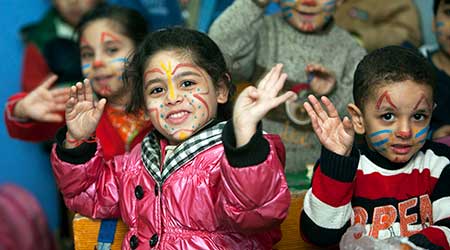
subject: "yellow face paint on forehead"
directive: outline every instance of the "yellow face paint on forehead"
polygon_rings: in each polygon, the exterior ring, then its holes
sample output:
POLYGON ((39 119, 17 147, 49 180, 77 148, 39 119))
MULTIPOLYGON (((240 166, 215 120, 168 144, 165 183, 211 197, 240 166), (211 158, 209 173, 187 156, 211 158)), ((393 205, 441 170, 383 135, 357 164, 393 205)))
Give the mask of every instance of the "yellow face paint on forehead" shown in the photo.
POLYGON ((169 97, 171 100, 175 99, 175 90, 174 92, 175 87, 172 80, 172 68, 171 63, 169 60, 167 67, 166 66, 162 61, 160 64, 161 68, 163 69, 167 76, 168 80, 167 79, 168 87, 169 97))

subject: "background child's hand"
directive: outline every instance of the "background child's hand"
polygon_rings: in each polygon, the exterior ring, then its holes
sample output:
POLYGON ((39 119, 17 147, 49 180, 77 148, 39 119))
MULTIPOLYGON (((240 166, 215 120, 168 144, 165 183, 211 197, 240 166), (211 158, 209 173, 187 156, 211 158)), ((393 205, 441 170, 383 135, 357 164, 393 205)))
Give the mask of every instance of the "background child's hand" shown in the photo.
POLYGON ((450 125, 443 125, 434 131, 432 135, 433 139, 436 139, 448 136, 450 136, 450 125))
POLYGON ((59 122, 63 121, 63 116, 57 112, 64 111, 66 103, 69 97, 69 88, 60 88, 50 89, 57 79, 57 75, 51 75, 35 89, 32 91, 15 105, 14 112, 15 117, 23 119, 30 119, 42 122, 59 122))
POLYGON ((345 116, 342 122, 336 109, 329 99, 325 96, 321 96, 321 100, 328 112, 323 109, 320 102, 311 94, 308 98, 309 102, 304 102, 304 107, 311 119, 312 126, 322 145, 326 147, 329 150, 337 154, 346 156, 350 155, 354 138, 354 132, 352 124, 349 118, 345 116))
POLYGON ((281 90, 287 77, 287 73, 282 73, 282 64, 278 64, 271 69, 259 83, 257 87, 251 86, 248 87, 241 92, 236 101, 233 113, 233 122, 235 131, 237 147, 247 144, 256 131, 256 127, 258 122, 272 109, 291 98, 296 99, 296 93, 289 91, 279 96, 278 95, 279 91, 281 90))
POLYGON ((312 76, 310 80, 310 89, 312 93, 318 96, 328 95, 334 88, 336 84, 336 78, 334 73, 319 64, 308 64, 305 69, 308 75, 312 76))
POLYGON ((79 82, 70 88, 70 98, 66 105, 66 123, 68 128, 68 132, 66 138, 66 147, 72 147, 77 146, 76 143, 69 143, 72 141, 81 141, 90 137, 94 132, 102 115, 106 102, 104 98, 97 102, 94 101, 92 88, 88 79, 86 79, 83 83, 79 82))

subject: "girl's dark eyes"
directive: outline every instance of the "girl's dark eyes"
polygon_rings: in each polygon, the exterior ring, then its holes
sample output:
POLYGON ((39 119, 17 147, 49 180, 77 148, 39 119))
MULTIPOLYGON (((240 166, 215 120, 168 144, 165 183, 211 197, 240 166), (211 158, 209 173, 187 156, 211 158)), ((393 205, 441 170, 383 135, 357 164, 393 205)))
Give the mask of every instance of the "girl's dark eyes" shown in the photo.
POLYGON ((108 54, 115 54, 118 50, 119 52, 119 49, 115 47, 111 47, 113 48, 107 48, 106 50, 108 54))
POLYGON ((94 55, 94 53, 90 52, 81 52, 81 58, 84 59, 88 59, 93 57, 94 55))
POLYGON ((195 85, 195 82, 187 80, 186 80, 182 82, 181 85, 183 87, 189 87, 195 85))
POLYGON ((150 94, 158 94, 163 92, 165 90, 161 87, 157 87, 152 89, 151 88, 150 94))

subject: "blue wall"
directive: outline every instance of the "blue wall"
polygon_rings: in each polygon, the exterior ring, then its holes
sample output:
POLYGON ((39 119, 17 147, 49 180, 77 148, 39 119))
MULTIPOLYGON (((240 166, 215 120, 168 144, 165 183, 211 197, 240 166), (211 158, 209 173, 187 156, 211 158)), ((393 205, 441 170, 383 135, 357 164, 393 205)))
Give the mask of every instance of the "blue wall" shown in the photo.
MULTIPOLYGON (((55 230, 59 222, 58 198, 58 193, 51 170, 48 154, 44 151, 40 145, 11 139, 8 135, 5 126, 3 118, 0 124, 0 151, 2 155, 0 158, 0 183, 10 182, 18 184, 34 194, 40 202, 48 217, 51 228, 55 230)), ((0 16, 1 31, 0 46, 0 54, 4 60, 4 64, 0 68, 0 102, 3 107, 9 96, 20 90, 20 72, 22 56, 22 43, 19 36, 18 31, 22 25, 38 19, 48 7, 51 1, 49 0, 0 0, 0 9, 2 13, 0 16)))

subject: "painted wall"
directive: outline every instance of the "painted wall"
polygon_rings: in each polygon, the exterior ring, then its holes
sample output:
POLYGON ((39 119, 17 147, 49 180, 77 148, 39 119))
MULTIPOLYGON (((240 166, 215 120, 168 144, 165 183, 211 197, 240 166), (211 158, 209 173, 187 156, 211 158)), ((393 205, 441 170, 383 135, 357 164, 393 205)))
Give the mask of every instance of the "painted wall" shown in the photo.
MULTIPOLYGON (((58 193, 49 162, 48 154, 43 150, 41 145, 14 140, 8 137, 3 118, 0 124, 0 183, 10 182, 15 183, 23 187, 35 195, 40 202, 47 215, 51 228, 55 230, 59 223, 58 208, 58 193)), ((8 97, 20 90, 20 74, 22 54, 22 44, 18 31, 22 25, 38 19, 49 6, 50 0, 0 0, 0 9, 2 13, 0 16, 1 32, 0 39, 0 54, 4 61, 4 65, 0 67, 0 102, 3 107, 6 102, 8 97)))

